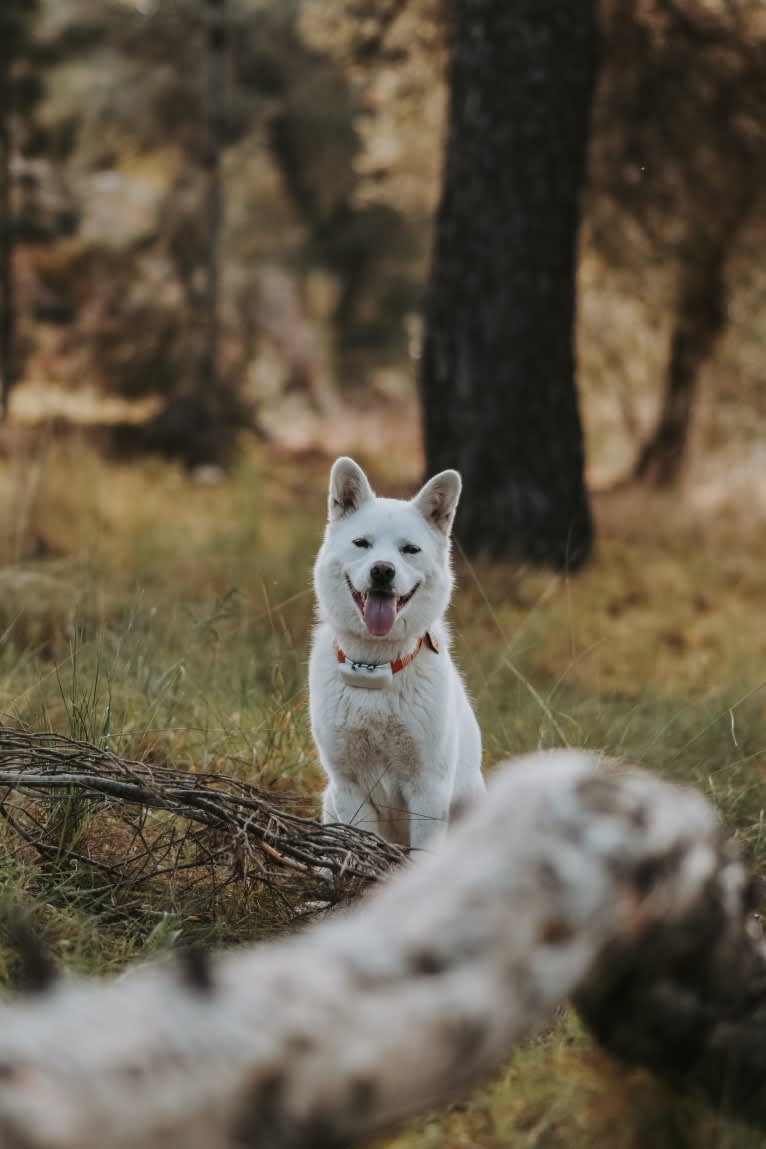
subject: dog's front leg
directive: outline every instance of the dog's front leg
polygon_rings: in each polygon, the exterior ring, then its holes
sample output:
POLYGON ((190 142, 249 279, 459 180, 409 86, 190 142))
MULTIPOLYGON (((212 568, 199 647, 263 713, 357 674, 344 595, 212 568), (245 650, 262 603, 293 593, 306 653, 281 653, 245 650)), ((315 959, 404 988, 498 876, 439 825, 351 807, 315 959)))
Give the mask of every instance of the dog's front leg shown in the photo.
POLYGON ((407 785, 402 787, 402 794, 409 816, 409 845, 411 850, 432 850, 439 845, 446 836, 448 826, 451 792, 451 787, 445 784, 433 785, 427 786, 407 785))
POLYGON ((323 796, 323 823, 340 822, 379 834, 381 833, 378 813, 370 798, 369 793, 356 784, 344 779, 334 779, 327 787, 323 796))

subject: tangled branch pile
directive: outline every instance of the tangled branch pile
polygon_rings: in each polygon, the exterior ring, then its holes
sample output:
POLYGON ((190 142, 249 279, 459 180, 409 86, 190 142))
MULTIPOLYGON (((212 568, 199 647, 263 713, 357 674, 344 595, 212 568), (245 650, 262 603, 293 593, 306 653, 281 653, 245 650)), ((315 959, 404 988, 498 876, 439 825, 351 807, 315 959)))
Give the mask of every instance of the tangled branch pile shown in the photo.
POLYGON ((57 735, 0 727, 0 814, 24 848, 48 862, 71 866, 82 879, 101 884, 125 905, 157 878, 167 877, 214 897, 232 883, 247 881, 271 891, 289 918, 305 912, 306 903, 335 904, 348 900, 406 858, 402 851, 365 831, 342 825, 322 826, 310 817, 308 802, 290 795, 264 792, 247 783, 225 775, 196 772, 122 759, 111 751, 57 735))

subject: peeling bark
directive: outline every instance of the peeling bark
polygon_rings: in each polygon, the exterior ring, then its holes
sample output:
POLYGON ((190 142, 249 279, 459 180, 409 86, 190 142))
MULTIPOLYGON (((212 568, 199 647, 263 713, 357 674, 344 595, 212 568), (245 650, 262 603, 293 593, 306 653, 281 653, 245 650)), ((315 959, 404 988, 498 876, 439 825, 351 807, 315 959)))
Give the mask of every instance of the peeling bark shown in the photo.
MULTIPOLYGON (((702 797, 635 770, 605 769, 593 755, 564 751, 531 756, 496 774, 488 798, 457 827, 443 848, 400 873, 357 908, 287 940, 204 959, 144 967, 114 982, 73 981, 0 1008, 0 1144, 6 1149, 217 1149, 237 1144, 283 1149, 345 1144, 455 1095, 497 1065, 516 1043, 578 989, 581 1007, 606 1040, 622 1034, 612 993, 651 984, 652 972, 672 966, 681 992, 688 977, 717 1004, 725 999, 708 980, 726 971, 727 984, 763 981, 763 948, 747 934, 746 872, 723 838, 716 816, 702 797)), ((640 1034, 643 1020, 637 1008, 630 1019, 640 1034)))
POLYGON ((666 929, 660 920, 647 929, 639 944, 614 947, 574 1000, 582 1017, 597 1040, 614 1055, 630 1063, 650 1068, 668 1081, 701 1094, 717 1110, 766 1129, 766 966, 760 928, 746 916, 753 891, 739 862, 732 858, 699 893, 696 906, 686 917, 683 929, 666 929))

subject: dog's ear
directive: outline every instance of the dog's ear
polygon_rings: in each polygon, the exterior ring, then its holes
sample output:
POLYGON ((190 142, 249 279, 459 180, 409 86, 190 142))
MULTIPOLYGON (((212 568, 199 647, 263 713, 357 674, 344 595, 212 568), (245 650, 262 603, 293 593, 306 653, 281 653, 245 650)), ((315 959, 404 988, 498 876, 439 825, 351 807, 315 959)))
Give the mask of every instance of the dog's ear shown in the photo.
POLYGON ((430 479, 423 487, 413 500, 414 505, 418 508, 426 520, 444 535, 450 535, 462 486, 460 475, 456 470, 445 470, 430 479))
POLYGON ((364 472, 353 460, 347 457, 341 457, 336 460, 331 469, 328 505, 329 521, 336 521, 355 511, 364 503, 375 498, 374 493, 364 472))

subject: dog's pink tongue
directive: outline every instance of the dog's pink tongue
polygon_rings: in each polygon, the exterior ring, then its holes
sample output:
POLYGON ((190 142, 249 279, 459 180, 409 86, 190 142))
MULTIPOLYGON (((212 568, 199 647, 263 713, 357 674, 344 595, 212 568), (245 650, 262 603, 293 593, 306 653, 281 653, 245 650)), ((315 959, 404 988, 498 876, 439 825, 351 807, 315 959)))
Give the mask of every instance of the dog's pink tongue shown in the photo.
POLYGON ((393 626, 396 619, 396 596, 371 591, 367 595, 364 607, 364 620, 368 630, 372 635, 381 637, 387 635, 393 626))

